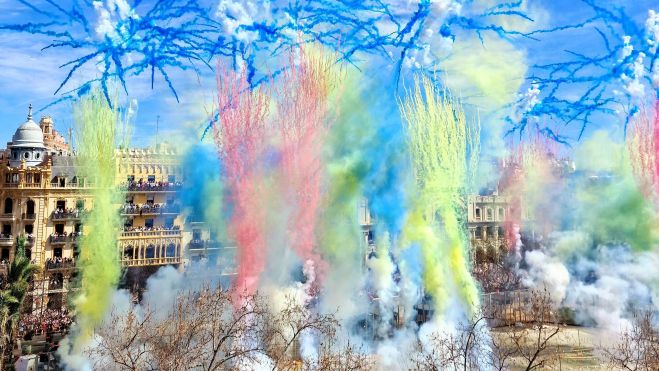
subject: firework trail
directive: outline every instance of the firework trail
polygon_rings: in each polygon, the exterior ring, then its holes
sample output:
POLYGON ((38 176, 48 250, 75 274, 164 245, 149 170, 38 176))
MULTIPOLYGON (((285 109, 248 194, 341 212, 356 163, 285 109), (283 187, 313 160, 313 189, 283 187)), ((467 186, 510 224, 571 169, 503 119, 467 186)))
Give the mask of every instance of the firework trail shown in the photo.
POLYGON ((90 213, 84 218, 85 232, 80 241, 80 256, 77 262, 81 276, 81 291, 74 301, 78 331, 72 333, 74 338, 71 350, 75 353, 79 353, 84 343, 90 340, 95 326, 102 320, 120 275, 119 256, 117 248, 117 232, 121 226, 121 220, 115 206, 121 202, 121 195, 115 187, 115 134, 118 116, 117 112, 108 105, 101 92, 97 91, 85 98, 75 106, 75 121, 77 133, 77 146, 79 153, 76 159, 84 177, 95 183, 92 192, 94 204, 90 213))
POLYGON ((656 204, 659 200, 657 197, 659 194, 659 161, 657 161, 659 154, 659 98, 655 103, 653 110, 643 106, 638 113, 632 120, 626 140, 630 161, 632 169, 640 188, 646 198, 653 200, 656 204))
POLYGON ((333 66, 334 60, 309 47, 292 49, 289 58, 289 67, 282 75, 279 85, 277 106, 278 110, 277 125, 281 141, 281 165, 283 172, 282 185, 287 203, 293 207, 288 222, 290 245, 302 260, 312 262, 318 274, 322 275, 325 270, 320 255, 315 251, 316 241, 316 231, 321 200, 321 186, 323 169, 322 153, 330 123, 328 108, 329 95, 338 82, 338 70, 333 66))
POLYGON ((228 202, 233 206, 228 231, 238 247, 238 271, 234 286, 248 294, 254 293, 257 287, 259 275, 264 270, 266 238, 264 230, 266 212, 260 199, 263 186, 263 176, 259 163, 265 144, 266 125, 265 121, 268 111, 269 99, 258 89, 245 92, 249 87, 244 69, 240 74, 220 66, 217 78, 218 90, 218 107, 222 107, 217 122, 214 126, 214 137, 224 172, 226 185, 229 195, 228 202))
POLYGON ((439 94, 428 78, 423 77, 416 81, 415 88, 400 104, 401 113, 407 123, 409 146, 419 193, 408 223, 408 239, 421 245, 424 262, 424 281, 427 291, 433 296, 438 314, 444 311, 450 290, 456 290, 469 315, 473 315, 479 307, 478 287, 469 272, 468 248, 464 229, 459 219, 459 215, 468 182, 469 167, 478 155, 479 124, 468 124, 461 106, 455 101, 439 94), (437 230, 442 230, 445 236, 438 236, 437 230))

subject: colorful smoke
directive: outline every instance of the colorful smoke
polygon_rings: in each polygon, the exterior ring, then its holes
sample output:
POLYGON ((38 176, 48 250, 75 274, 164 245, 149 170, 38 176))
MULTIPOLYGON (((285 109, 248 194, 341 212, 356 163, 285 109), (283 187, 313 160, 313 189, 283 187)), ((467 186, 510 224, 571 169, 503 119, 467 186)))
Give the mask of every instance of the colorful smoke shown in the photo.
POLYGON ((116 207, 121 201, 121 193, 117 188, 115 180, 115 132, 118 122, 117 112, 111 108, 100 92, 95 92, 79 102, 74 108, 78 154, 75 159, 81 171, 80 178, 89 183, 94 206, 83 220, 85 230, 79 241, 80 254, 77 263, 80 274, 80 291, 74 300, 76 315, 76 327, 72 334, 70 352, 74 354, 81 352, 83 346, 90 341, 95 327, 103 319, 120 276, 119 254, 117 247, 117 232, 122 224, 116 207))
POLYGON ((418 188, 418 195, 407 229, 407 240, 420 243, 423 252, 425 289, 433 296, 437 312, 445 313, 449 292, 456 291, 469 317, 476 313, 480 304, 477 286, 469 271, 469 257, 466 233, 459 217, 469 179, 470 167, 479 154, 479 121, 468 121, 459 103, 445 95, 449 92, 437 91, 429 79, 423 77, 416 80, 414 90, 400 103, 401 112, 407 123, 408 141, 418 188))

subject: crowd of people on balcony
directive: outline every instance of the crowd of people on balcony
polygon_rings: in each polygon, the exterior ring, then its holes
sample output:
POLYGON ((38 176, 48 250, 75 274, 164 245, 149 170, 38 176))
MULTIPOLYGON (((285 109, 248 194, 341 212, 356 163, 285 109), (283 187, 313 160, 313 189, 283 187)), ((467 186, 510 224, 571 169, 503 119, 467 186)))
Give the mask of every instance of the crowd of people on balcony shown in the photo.
POLYGON ((54 212, 53 213, 53 218, 56 219, 60 219, 72 217, 76 218, 80 218, 81 210, 77 208, 65 208, 67 209, 60 208, 56 208, 54 212))
POLYGON ((74 240, 78 237, 82 235, 82 231, 74 231, 67 234, 66 232, 61 233, 55 232, 50 235, 51 239, 51 241, 62 242, 68 237, 72 240, 74 240))
POLYGON ((159 182, 151 181, 144 181, 144 179, 140 179, 139 181, 132 181, 127 183, 127 190, 132 191, 157 191, 176 190, 182 186, 182 182, 169 182, 157 181, 159 182))
POLYGON ((46 269, 50 269, 69 268, 75 267, 75 260, 74 258, 70 258, 54 257, 55 258, 50 258, 46 260, 45 265, 46 269))
POLYGON ((64 280, 61 274, 56 274, 49 279, 48 289, 51 290, 55 290, 62 289, 64 280))
POLYGON ((172 226, 156 226, 150 227, 142 226, 140 227, 124 226, 123 232, 138 232, 159 231, 175 231, 180 230, 180 226, 176 225, 172 226))
POLYGON ((67 332, 72 322, 72 320, 67 310, 65 309, 56 310, 52 309, 47 309, 40 313, 38 312, 31 314, 22 315, 18 326, 19 336, 25 340, 30 340, 35 336, 67 332))
POLYGON ((165 203, 145 204, 141 205, 132 203, 126 203, 123 207, 123 214, 155 214, 171 212, 174 213, 179 213, 179 206, 165 203))

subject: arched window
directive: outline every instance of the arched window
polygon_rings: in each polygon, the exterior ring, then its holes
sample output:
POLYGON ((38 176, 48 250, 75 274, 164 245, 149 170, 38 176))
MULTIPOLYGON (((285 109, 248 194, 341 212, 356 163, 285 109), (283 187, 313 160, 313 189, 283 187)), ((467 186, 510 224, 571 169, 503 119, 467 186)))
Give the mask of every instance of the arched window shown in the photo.
POLYGON ((27 201, 26 206, 26 214, 35 214, 35 202, 31 199, 27 201))
POLYGON ((505 215, 504 208, 500 207, 499 209, 498 207, 498 217, 500 221, 503 221, 505 219, 505 215))
POLYGON ((176 245, 173 243, 169 243, 171 244, 167 245, 166 253, 166 257, 175 257, 176 255, 176 245))
POLYGON ((25 159, 29 159, 30 155, 30 154, 29 152, 25 152, 24 155, 23 155, 25 159))
POLYGON ((7 198, 5 199, 4 208, 4 214, 9 214, 13 213, 13 201, 11 198, 7 198))
POLYGON ((146 248, 145 258, 149 259, 153 259, 155 256, 155 249, 154 245, 150 244, 152 245, 148 245, 146 248))

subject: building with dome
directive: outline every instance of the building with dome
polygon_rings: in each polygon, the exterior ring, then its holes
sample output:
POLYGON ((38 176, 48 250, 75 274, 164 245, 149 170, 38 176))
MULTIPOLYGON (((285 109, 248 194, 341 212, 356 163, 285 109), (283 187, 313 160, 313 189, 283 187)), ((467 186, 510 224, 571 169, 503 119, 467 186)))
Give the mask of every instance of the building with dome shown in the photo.
MULTIPOLYGON (((15 257, 17 236, 26 236, 26 253, 34 263, 42 267, 42 273, 34 282, 34 289, 28 298, 34 309, 55 308, 64 306, 76 273, 75 262, 78 256, 78 237, 84 233, 82 221, 85 213, 93 207, 91 192, 93 180, 81 176, 74 154, 65 138, 56 131, 53 119, 48 116, 43 116, 38 124, 34 121, 30 104, 26 121, 18 126, 5 150, 0 151, 0 276, 7 268, 7 264, 15 257)), ((125 190, 125 204, 117 204, 117 212, 123 216, 126 225, 117 235, 120 264, 128 270, 167 265, 177 266, 183 263, 183 250, 190 239, 184 225, 184 219, 175 200, 175 196, 181 184, 181 171, 175 149, 164 144, 155 148, 137 149, 116 149, 117 184, 125 190)))

